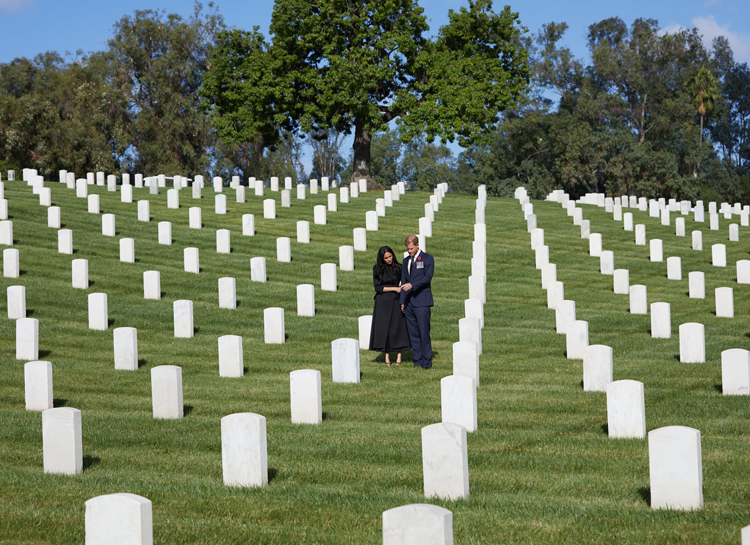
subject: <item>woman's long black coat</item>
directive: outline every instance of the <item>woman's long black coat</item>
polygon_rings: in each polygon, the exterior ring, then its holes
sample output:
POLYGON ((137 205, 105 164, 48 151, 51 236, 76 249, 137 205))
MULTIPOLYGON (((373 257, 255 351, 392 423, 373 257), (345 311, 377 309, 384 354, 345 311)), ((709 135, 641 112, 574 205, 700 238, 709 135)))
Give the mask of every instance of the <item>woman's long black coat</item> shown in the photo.
POLYGON ((373 270, 373 280, 375 291, 373 316, 371 329, 369 350, 385 352, 398 352, 410 349, 410 344, 405 319, 400 307, 400 298, 398 293, 392 291, 384 292, 383 287, 397 287, 400 283, 400 279, 390 267, 385 266, 382 278, 378 278, 377 265, 373 270))

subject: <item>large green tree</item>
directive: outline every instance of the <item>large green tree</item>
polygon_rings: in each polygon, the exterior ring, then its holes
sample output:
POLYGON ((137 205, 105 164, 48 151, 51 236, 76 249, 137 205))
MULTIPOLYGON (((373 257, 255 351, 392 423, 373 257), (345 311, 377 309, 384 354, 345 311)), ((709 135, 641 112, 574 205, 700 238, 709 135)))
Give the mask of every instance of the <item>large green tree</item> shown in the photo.
POLYGON ((111 59, 108 77, 111 85, 128 94, 131 120, 130 142, 135 154, 134 168, 148 172, 199 173, 208 166, 207 152, 213 143, 211 122, 199 107, 198 91, 202 84, 203 75, 209 66, 210 57, 216 34, 225 27, 222 19, 211 2, 207 12, 200 3, 196 2, 193 16, 187 19, 161 11, 139 10, 132 16, 125 16, 114 25, 114 35, 108 42, 111 59))
POLYGON ((465 145, 485 139, 503 111, 527 88, 528 75, 526 50, 520 45, 521 28, 516 15, 506 6, 501 13, 495 13, 489 0, 469 0, 469 7, 449 12, 449 22, 433 40, 424 36, 429 30, 425 16, 415 0, 363 0, 355 3, 348 0, 276 0, 270 28, 272 42, 267 44, 256 28, 251 32, 235 31, 221 35, 202 94, 213 109, 216 128, 222 137, 248 141, 260 139, 272 147, 280 126, 311 133, 331 128, 344 133, 353 133, 353 177, 369 176, 372 137, 394 119, 402 125, 400 133, 405 141, 423 134, 430 140, 436 137, 465 145))

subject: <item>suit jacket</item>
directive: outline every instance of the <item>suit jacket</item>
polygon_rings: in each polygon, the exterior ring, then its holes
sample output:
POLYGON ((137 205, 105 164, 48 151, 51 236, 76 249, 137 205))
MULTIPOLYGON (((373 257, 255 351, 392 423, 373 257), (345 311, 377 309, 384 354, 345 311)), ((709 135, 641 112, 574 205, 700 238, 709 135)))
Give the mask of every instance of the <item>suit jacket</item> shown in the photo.
POLYGON ((401 304, 411 303, 414 307, 430 307, 434 305, 431 290, 431 281, 434 271, 434 260, 431 255, 421 252, 415 260, 410 256, 405 259, 402 266, 402 275, 401 284, 412 283, 412 289, 408 291, 401 290, 400 297, 401 304), (411 260, 415 261, 411 265, 411 272, 409 272, 409 264, 411 260))

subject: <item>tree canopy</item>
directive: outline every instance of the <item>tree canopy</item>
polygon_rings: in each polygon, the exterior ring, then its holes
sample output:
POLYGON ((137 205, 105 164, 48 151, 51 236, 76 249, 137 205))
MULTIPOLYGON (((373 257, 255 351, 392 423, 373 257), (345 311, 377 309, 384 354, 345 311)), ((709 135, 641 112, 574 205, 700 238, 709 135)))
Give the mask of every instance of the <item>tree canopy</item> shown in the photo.
POLYGON ((404 140, 423 134, 429 141, 437 137, 465 145, 484 140, 504 109, 513 104, 528 84, 526 53, 520 42, 521 28, 516 15, 507 6, 499 15, 493 12, 490 0, 470 0, 469 7, 448 13, 450 22, 431 40, 424 36, 429 29, 423 11, 414 0, 366 1, 323 0, 313 3, 303 0, 276 0, 270 30, 273 39, 268 44, 256 28, 251 32, 237 30, 221 34, 202 94, 212 112, 219 135, 234 141, 261 141, 272 147, 277 140, 279 126, 314 134, 331 128, 344 133, 354 132, 353 176, 369 176, 372 134, 386 130, 390 121, 398 120, 404 140))

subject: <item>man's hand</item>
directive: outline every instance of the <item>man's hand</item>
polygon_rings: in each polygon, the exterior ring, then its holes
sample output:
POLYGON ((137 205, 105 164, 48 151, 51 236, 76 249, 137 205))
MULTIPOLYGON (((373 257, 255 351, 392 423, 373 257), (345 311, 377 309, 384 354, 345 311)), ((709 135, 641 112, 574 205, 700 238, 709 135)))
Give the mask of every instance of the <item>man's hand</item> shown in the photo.
POLYGON ((401 290, 404 291, 408 291, 412 289, 412 284, 410 283, 406 283, 401 286, 401 290))
POLYGON ((401 307, 401 311, 404 312, 404 306, 402 303, 401 307))

